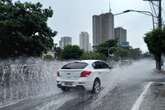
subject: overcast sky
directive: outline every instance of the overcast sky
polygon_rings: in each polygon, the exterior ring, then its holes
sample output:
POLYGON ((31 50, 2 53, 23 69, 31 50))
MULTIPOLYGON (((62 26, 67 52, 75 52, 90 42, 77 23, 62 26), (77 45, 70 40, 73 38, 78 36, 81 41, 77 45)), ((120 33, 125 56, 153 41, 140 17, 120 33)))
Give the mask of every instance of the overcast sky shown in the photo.
MULTIPOLYGON (((37 2, 41 2, 44 6, 45 7, 51 6, 54 11, 54 15, 53 18, 49 19, 48 24, 52 29, 57 31, 58 33, 56 37, 55 36, 54 40, 57 44, 62 36, 71 36, 73 39, 73 44, 79 44, 79 33, 83 31, 89 32, 90 36, 90 41, 92 44, 92 16, 96 14, 99 14, 104 13, 109 11, 109 0, 19 0, 23 2, 26 1, 30 1, 35 3, 37 2)), ((151 17, 144 15, 136 13, 128 13, 119 16, 115 16, 115 27, 117 27, 121 26, 127 30, 128 37, 127 38, 130 43, 130 45, 134 47, 135 48, 140 48, 144 51, 147 51, 147 48, 143 40, 144 34, 152 29, 152 21, 151 17)), ((110 1, 111 5, 112 13, 118 13, 128 9, 143 10, 150 10, 150 7, 148 2, 141 0, 112 0, 110 1)), ((165 5, 165 0, 161 0, 163 1, 163 8, 165 5)), ((163 16, 165 16, 165 7, 164 9, 163 14, 163 16)))

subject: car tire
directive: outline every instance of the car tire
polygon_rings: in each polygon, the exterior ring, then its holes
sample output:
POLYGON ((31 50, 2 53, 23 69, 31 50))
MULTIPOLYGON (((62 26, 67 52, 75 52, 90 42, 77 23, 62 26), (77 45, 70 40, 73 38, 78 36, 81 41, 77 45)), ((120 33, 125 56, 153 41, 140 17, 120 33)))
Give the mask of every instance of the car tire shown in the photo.
POLYGON ((99 79, 96 79, 94 82, 93 86, 92 93, 97 94, 100 92, 101 88, 101 83, 99 79))
POLYGON ((64 92, 66 92, 70 90, 70 88, 66 87, 61 87, 61 90, 64 92))

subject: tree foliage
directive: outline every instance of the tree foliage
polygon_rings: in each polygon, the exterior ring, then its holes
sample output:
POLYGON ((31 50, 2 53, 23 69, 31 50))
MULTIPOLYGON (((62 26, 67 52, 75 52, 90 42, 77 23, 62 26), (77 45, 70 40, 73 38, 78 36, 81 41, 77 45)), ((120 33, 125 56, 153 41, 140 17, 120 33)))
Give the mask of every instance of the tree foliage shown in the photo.
POLYGON ((47 21, 49 17, 52 17, 53 13, 52 9, 49 7, 48 9, 44 9, 42 8, 42 4, 38 3, 34 4, 26 2, 24 3, 19 2, 19 1, 14 3, 10 0, 1 0, 0 3, 0 53, 1 51, 0 57, 3 58, 13 57, 22 56, 39 56, 44 52, 48 51, 49 50, 53 47, 53 39, 52 39, 56 34, 56 32, 53 32, 50 27, 47 26, 47 21))
POLYGON ((61 59, 62 55, 62 49, 59 47, 56 47, 54 48, 55 56, 56 59, 61 59))
POLYGON ((149 51, 156 56, 161 55, 159 54, 165 53, 165 29, 162 29, 164 30, 157 28, 159 29, 156 29, 152 31, 147 33, 145 38, 144 39, 147 44, 149 51))
POLYGON ((107 58, 108 56, 108 49, 112 48, 113 47, 117 47, 117 41, 115 40, 109 40, 95 47, 96 52, 100 53, 106 56, 107 58))
POLYGON ((147 33, 145 36, 144 40, 146 43, 151 54, 152 53, 154 55, 156 62, 156 66, 159 71, 161 68, 161 55, 164 54, 165 54, 165 28, 163 29, 157 28, 159 29, 156 29, 152 31, 147 33))
POLYGON ((141 55, 142 52, 141 51, 139 48, 134 49, 130 47, 131 48, 124 48, 120 47, 117 45, 117 41, 115 40, 109 40, 95 47, 95 51, 98 53, 102 54, 107 57, 109 57, 108 54, 113 54, 116 59, 127 59, 129 58, 134 59, 138 59, 141 55))
POLYGON ((113 54, 116 56, 114 57, 118 57, 120 59, 139 59, 141 57, 142 53, 140 49, 138 48, 132 49, 134 48, 128 48, 116 47, 115 49, 114 47, 113 54))
POLYGON ((71 46, 73 45, 69 45, 65 46, 62 52, 62 59, 67 59, 65 60, 72 59, 80 59, 81 55, 83 54, 83 50, 80 49, 79 46, 75 45, 71 46))
POLYGON ((124 48, 118 47, 114 49, 114 53, 115 57, 117 57, 123 59, 128 58, 129 54, 129 50, 124 48))
POLYGON ((142 57, 142 50, 141 52, 140 48, 133 48, 135 49, 131 48, 129 50, 129 58, 136 59, 138 59, 142 57))
POLYGON ((96 52, 84 52, 81 57, 82 60, 87 60, 91 59, 96 60, 106 60, 106 56, 103 54, 96 52))

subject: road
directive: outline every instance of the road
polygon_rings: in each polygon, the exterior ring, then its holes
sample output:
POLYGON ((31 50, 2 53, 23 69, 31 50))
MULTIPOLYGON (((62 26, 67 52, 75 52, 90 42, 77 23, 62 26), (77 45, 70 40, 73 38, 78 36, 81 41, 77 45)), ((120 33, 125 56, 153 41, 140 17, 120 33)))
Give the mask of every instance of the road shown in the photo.
POLYGON ((135 62, 133 64, 120 67, 115 67, 108 76, 107 84, 102 89, 101 93, 97 95, 93 95, 90 93, 85 91, 79 90, 72 90, 69 92, 65 93, 61 92, 50 96, 34 97, 20 101, 14 104, 3 106, 5 107, 0 107, 0 110, 131 110, 133 106, 137 99, 144 90, 144 88, 149 82, 153 81, 155 82, 160 81, 164 81, 165 77, 164 75, 156 73, 154 70, 154 61, 150 60, 143 60, 135 62))

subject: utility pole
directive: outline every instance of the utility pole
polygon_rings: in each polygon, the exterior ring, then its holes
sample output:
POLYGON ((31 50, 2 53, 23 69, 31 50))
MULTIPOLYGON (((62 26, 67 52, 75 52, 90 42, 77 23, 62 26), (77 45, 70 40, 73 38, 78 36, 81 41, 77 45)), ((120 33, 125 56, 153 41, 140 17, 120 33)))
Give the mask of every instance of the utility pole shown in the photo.
POLYGON ((162 28, 162 12, 161 14, 162 10, 162 6, 161 8, 162 2, 162 0, 159 0, 159 8, 158 21, 158 27, 161 28, 162 28))
POLYGON ((111 13, 111 4, 110 0, 109 1, 109 13, 111 13))
POLYGON ((152 2, 155 1, 156 2, 157 1, 159 5, 158 6, 158 17, 157 15, 158 23, 158 27, 161 28, 162 28, 162 0, 143 0, 146 1, 152 2))

